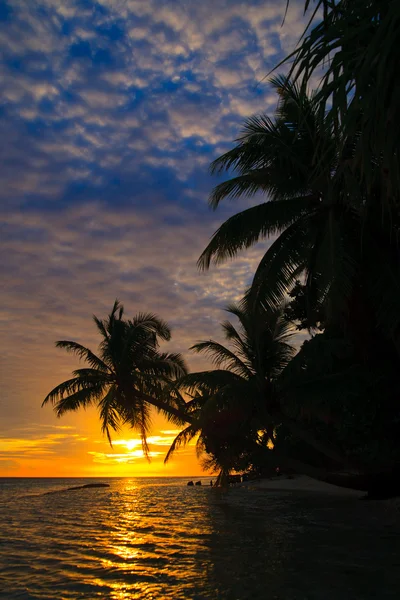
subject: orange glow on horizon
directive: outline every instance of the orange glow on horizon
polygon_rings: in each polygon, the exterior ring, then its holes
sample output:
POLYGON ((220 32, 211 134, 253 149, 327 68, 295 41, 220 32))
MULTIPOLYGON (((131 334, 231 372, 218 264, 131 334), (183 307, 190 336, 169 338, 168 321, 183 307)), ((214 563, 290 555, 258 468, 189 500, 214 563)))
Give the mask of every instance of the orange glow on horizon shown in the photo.
POLYGON ((165 466, 164 461, 165 456, 179 429, 171 429, 171 425, 160 415, 154 416, 151 434, 147 440, 149 448, 149 462, 145 457, 142 446, 142 442, 136 431, 126 428, 113 438, 113 443, 111 447, 106 438, 100 434, 100 427, 95 411, 90 411, 70 415, 63 420, 64 424, 54 418, 50 425, 38 424, 22 430, 11 430, 7 437, 0 438, 0 477, 114 477, 157 476, 198 476, 205 475, 197 458, 193 442, 187 446, 178 450, 165 466))

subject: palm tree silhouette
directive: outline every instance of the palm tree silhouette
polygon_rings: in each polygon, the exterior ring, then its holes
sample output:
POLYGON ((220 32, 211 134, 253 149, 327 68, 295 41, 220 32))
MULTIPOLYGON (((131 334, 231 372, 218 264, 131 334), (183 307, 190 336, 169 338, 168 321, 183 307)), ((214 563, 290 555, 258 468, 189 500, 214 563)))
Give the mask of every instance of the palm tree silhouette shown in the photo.
POLYGON ((271 81, 279 96, 278 108, 274 120, 265 115, 246 120, 243 134, 234 148, 215 160, 211 167, 213 174, 233 170, 236 175, 216 186, 210 198, 210 206, 216 210, 221 201, 245 196, 252 199, 256 194, 267 195, 266 200, 232 216, 217 230, 198 261, 201 268, 208 269, 212 262, 217 264, 235 256, 261 239, 277 235, 262 259, 255 275, 251 295, 272 308, 279 305, 299 277, 303 276, 307 283, 309 306, 319 310, 321 304, 330 301, 338 312, 351 294, 359 250, 356 242, 361 238, 360 197, 350 193, 349 159, 352 149, 351 143, 347 144, 345 154, 333 132, 332 124, 320 110, 312 95, 307 95, 305 88, 281 76, 271 81))
POLYGON ((237 327, 229 321, 225 321, 222 326, 228 346, 212 340, 198 342, 190 349, 208 356, 216 368, 212 370, 189 374, 180 380, 179 386, 193 397, 186 405, 191 422, 174 440, 165 459, 166 463, 176 450, 198 435, 197 446, 198 455, 205 451, 210 455, 204 462, 205 466, 220 471, 216 484, 223 482, 237 463, 242 452, 262 441, 265 445, 274 439, 275 428, 278 423, 275 417, 279 395, 277 384, 280 376, 296 351, 290 343, 292 327, 284 317, 284 305, 273 312, 260 306, 257 310, 245 310, 236 305, 230 305, 226 310, 240 322, 237 327))
POLYGON ((313 433, 304 421, 298 419, 293 410, 293 397, 297 381, 293 373, 292 362, 296 351, 291 342, 293 327, 286 317, 286 304, 272 310, 261 303, 257 305, 242 302, 242 306, 230 305, 227 310, 239 320, 237 327, 227 320, 222 325, 228 344, 224 345, 212 340, 199 342, 191 348, 196 352, 203 353, 210 357, 216 369, 186 374, 177 384, 178 388, 193 397, 186 405, 188 426, 177 435, 168 452, 165 461, 169 460, 176 450, 198 436, 197 449, 199 456, 205 450, 209 455, 208 465, 220 470, 221 480, 240 462, 241 456, 252 451, 274 446, 273 452, 265 453, 265 460, 295 469, 318 479, 327 480, 331 475, 324 469, 319 469, 288 454, 282 446, 276 432, 281 425, 295 438, 339 467, 351 466, 351 460, 333 443, 313 433))
POLYGON ((181 426, 186 420, 186 410, 185 403, 181 395, 173 390, 172 382, 186 374, 187 370, 182 355, 173 353, 164 353, 159 351, 159 341, 170 341, 171 333, 169 326, 156 315, 148 313, 140 313, 130 320, 124 319, 124 309, 117 299, 107 319, 102 320, 94 316, 94 321, 102 338, 97 355, 88 348, 76 342, 70 341, 57 341, 56 346, 74 354, 87 363, 88 367, 75 370, 72 378, 58 385, 47 395, 42 404, 52 403, 58 418, 68 412, 95 405, 99 411, 102 432, 106 434, 111 444, 111 431, 117 431, 125 424, 137 429, 141 435, 144 453, 148 456, 148 449, 146 441, 150 423, 150 410, 152 406, 163 413, 168 418, 181 426))

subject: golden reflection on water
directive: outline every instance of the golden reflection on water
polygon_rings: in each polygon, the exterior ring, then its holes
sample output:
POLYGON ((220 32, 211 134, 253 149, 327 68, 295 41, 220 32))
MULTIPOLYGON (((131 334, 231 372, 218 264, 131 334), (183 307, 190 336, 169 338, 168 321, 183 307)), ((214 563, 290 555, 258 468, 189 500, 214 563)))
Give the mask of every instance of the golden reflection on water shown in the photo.
MULTIPOLYGON (((138 497, 137 493, 139 486, 135 481, 129 480, 125 482, 124 491, 129 500, 125 500, 119 507, 119 522, 114 524, 114 535, 107 548, 108 551, 127 561, 123 566, 129 568, 135 568, 134 558, 135 559, 145 554, 138 549, 133 545, 143 545, 145 541, 144 536, 136 534, 138 527, 143 523, 143 519, 138 508, 138 497)), ((108 566, 120 567, 122 562, 115 562, 108 560, 103 562, 108 566)))
POLYGON ((16 503, 14 489, 10 489, 8 505, 0 513, 0 530, 8 545, 0 545, 0 563, 6 567, 1 576, 1 586, 8 591, 7 600, 27 597, 52 598, 57 588, 57 598, 73 599, 148 600, 243 600, 247 598, 254 600, 321 598, 325 600, 384 599, 386 595, 373 584, 384 579, 387 598, 400 596, 393 559, 399 552, 400 524, 384 521, 387 514, 373 504, 315 496, 294 496, 247 488, 233 489, 226 492, 206 486, 187 488, 184 480, 111 480, 109 489, 68 492, 46 496, 37 495, 16 503))
MULTIPOLYGON (((192 597, 190 590, 197 589, 208 590, 207 594, 199 597, 211 598, 218 586, 240 589, 256 563, 263 565, 266 548, 273 557, 275 577, 281 569, 281 557, 291 536, 284 536, 284 527, 265 532, 258 521, 257 527, 247 518, 243 519, 243 506, 230 505, 229 501, 231 497, 223 492, 205 486, 195 490, 181 486, 175 489, 158 485, 144 487, 135 481, 127 480, 111 498, 110 514, 114 516, 104 524, 109 531, 109 536, 102 539, 104 554, 100 563, 110 576, 101 581, 112 588, 109 597, 113 599, 126 598, 138 599, 169 598, 184 599, 192 597), (111 575, 125 583, 110 580, 111 575), (268 545, 264 545, 266 534, 268 538, 268 545), (259 542, 255 543, 254 534, 259 542)), ((255 575, 252 586, 255 591, 260 586, 255 575)), ((257 512, 252 512, 253 517, 257 518, 257 512)))
POLYGON ((112 588, 108 597, 116 600, 128 598, 146 599, 174 597, 178 599, 187 597, 185 589, 204 578, 203 563, 199 563, 198 559, 204 552, 204 538, 210 535, 210 525, 207 511, 203 510, 204 494, 196 496, 182 485, 171 494, 171 488, 164 485, 144 486, 134 480, 125 480, 118 491, 111 495, 108 518, 103 520, 102 527, 109 531, 109 536, 103 536, 101 540, 101 566, 109 576, 97 580, 100 587, 106 585, 112 588), (113 574, 116 579, 125 579, 124 583, 110 580, 113 574))

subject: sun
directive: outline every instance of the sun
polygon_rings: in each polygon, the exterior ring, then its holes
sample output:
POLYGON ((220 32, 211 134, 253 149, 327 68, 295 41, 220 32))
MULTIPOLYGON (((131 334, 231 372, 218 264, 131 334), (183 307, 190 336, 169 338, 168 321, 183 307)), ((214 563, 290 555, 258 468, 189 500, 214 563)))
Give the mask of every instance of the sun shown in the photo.
POLYGON ((129 451, 131 451, 135 448, 142 445, 142 440, 133 438, 129 439, 127 439, 117 440, 113 442, 113 445, 117 446, 121 446, 125 449, 129 451))
POLYGON ((138 445, 138 441, 134 439, 130 440, 126 440, 124 444, 127 449, 128 450, 130 451, 134 449, 138 445))

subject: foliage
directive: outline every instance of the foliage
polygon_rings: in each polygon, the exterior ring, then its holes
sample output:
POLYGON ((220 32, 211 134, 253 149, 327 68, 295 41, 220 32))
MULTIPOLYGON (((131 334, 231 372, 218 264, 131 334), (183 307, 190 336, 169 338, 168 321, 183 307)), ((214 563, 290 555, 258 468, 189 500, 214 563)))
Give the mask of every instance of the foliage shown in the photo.
POLYGON ((298 280, 295 283, 289 294, 289 301, 285 311, 285 316, 288 320, 296 324, 297 330, 307 330, 311 332, 324 329, 325 321, 326 317, 325 312, 322 306, 318 306, 316 310, 312 311, 309 300, 307 286, 298 280))
MULTIPOLYGON (((294 449, 293 442, 308 456, 310 447, 319 454, 334 460, 339 454, 309 439, 303 430, 306 424, 316 437, 345 450, 352 464, 364 466, 379 462, 379 455, 390 463, 399 454, 397 442, 399 413, 396 400, 388 385, 398 367, 398 352, 400 348, 400 274, 397 238, 392 233, 398 222, 392 212, 390 223, 379 208, 378 189, 368 187, 366 180, 360 176, 357 149, 360 142, 360 118, 354 130, 339 129, 321 103, 319 92, 310 97, 306 96, 304 81, 296 84, 281 77, 279 88, 275 82, 280 98, 277 115, 273 122, 265 116, 247 121, 245 133, 235 148, 215 161, 212 168, 220 171, 233 169, 238 176, 217 186, 209 202, 215 208, 223 199, 255 195, 257 191, 268 196, 267 201, 234 216, 221 226, 200 258, 200 266, 208 268, 212 260, 217 263, 250 246, 263 237, 278 234, 263 257, 242 306, 246 309, 260 305, 272 311, 288 293, 291 299, 285 316, 312 331, 327 329, 315 338, 312 347, 306 344, 279 378, 280 390, 279 414, 281 421, 276 448, 294 449), (387 360, 382 363, 375 351, 378 347, 387 360), (385 431, 391 430, 390 441, 385 439, 385 431)), ((373 173, 377 167, 377 161, 371 156, 370 168, 373 173)))
MULTIPOLYGON (((327 440, 331 440, 341 446, 352 460, 368 469, 377 468, 400 461, 400 449, 398 442, 400 431, 400 407, 397 400, 396 386, 398 367, 398 359, 382 336, 376 335, 363 356, 354 344, 339 331, 327 330, 307 340, 281 376, 281 384, 285 392, 286 408, 297 421, 307 423, 315 433, 327 440)), ((290 436, 290 447, 296 444, 299 452, 297 441, 290 436)), ((282 441, 282 430, 277 438, 282 441)))
POLYGON ((400 195, 399 147, 400 131, 399 109, 400 105, 400 86, 398 82, 398 66, 400 59, 400 2, 390 0, 317 0, 311 10, 311 1, 307 0, 304 8, 310 12, 312 26, 306 32, 299 45, 289 58, 293 61, 290 74, 305 85, 316 75, 322 76, 316 100, 322 111, 329 109, 329 118, 339 139, 355 138, 354 168, 358 179, 372 195, 367 196, 369 201, 377 199, 382 210, 397 220, 400 195))
MULTIPOLYGON (((335 314, 341 316, 352 293, 355 274, 358 268, 361 245, 362 219, 361 215, 362 199, 359 193, 350 193, 343 183, 349 179, 332 126, 315 101, 315 95, 308 96, 304 88, 281 76, 272 82, 280 97, 276 117, 272 120, 265 116, 255 117, 247 121, 244 134, 233 149, 214 161, 212 168, 213 172, 233 169, 237 176, 217 186, 210 198, 210 204, 215 208, 223 199, 241 196, 253 196, 256 191, 267 195, 267 201, 232 216, 218 230, 198 261, 201 267, 208 268, 212 260, 218 263, 250 246, 260 239, 278 234, 277 239, 270 244, 256 271, 251 291, 246 301, 261 302, 272 309, 279 305, 301 276, 305 280, 309 305, 315 313, 334 307, 335 314)), ((351 146, 347 144, 347 153, 351 153, 351 146)))
POLYGON ((180 394, 174 392, 171 382, 184 375, 187 371, 183 358, 178 354, 159 352, 159 341, 169 341, 171 337, 170 327, 153 313, 139 313, 132 320, 125 319, 123 306, 116 300, 113 307, 107 318, 103 320, 94 317, 94 321, 102 339, 99 345, 99 351, 97 355, 81 344, 71 341, 57 341, 56 346, 74 354, 87 363, 88 367, 75 370, 72 378, 56 386, 44 399, 43 404, 52 403, 58 418, 68 412, 95 405, 99 412, 102 430, 111 442, 111 431, 118 431, 122 425, 126 424, 137 429, 142 437, 144 453, 148 452, 146 438, 150 423, 150 409, 153 405, 171 420, 180 425, 185 422, 185 404, 180 394))
POLYGON ((191 424, 178 435, 167 454, 166 461, 179 446, 198 436, 197 446, 199 453, 205 451, 208 455, 205 461, 206 468, 218 469, 226 474, 233 469, 240 470, 248 468, 261 445, 265 451, 269 440, 273 441, 275 425, 271 413, 276 401, 275 382, 294 354, 294 349, 290 342, 292 327, 284 318, 284 306, 272 312, 260 306, 256 311, 246 311, 235 305, 230 305, 227 311, 238 319, 238 326, 227 320, 222 325, 228 346, 210 340, 197 343, 191 348, 196 352, 204 354, 210 358, 216 368, 210 371, 188 374, 179 383, 180 388, 193 396, 186 406, 192 420, 191 424))
MULTIPOLYGON (((285 316, 316 334, 274 379, 274 393, 269 397, 266 387, 250 388, 246 399, 250 406, 263 404, 269 422, 266 434, 271 441, 271 421, 275 422, 275 449, 298 453, 316 465, 318 444, 305 444, 307 436, 297 435, 306 423, 319 438, 339 444, 363 468, 376 468, 399 461, 400 412, 395 391, 400 349, 400 266, 398 240, 400 220, 399 118, 400 90, 397 73, 400 56, 400 3, 389 0, 315 0, 305 0, 305 11, 311 11, 310 24, 293 55, 289 77, 271 80, 280 98, 274 120, 265 115, 248 119, 235 147, 212 163, 212 173, 233 172, 233 177, 217 185, 209 200, 214 210, 225 199, 268 197, 263 201, 237 214, 221 225, 198 261, 204 270, 271 236, 277 236, 266 251, 241 308, 244 312, 262 308, 272 312, 289 293, 290 301, 285 316), (306 90, 314 76, 322 77, 317 92, 308 97, 306 90)), ((248 384, 246 362, 238 363, 237 358, 210 341, 197 347, 212 356, 217 367, 225 360, 226 368, 248 384)), ((225 396, 232 400, 238 390, 244 397, 238 381, 225 396)), ((225 394, 216 393, 221 403, 225 394)), ((242 436, 243 457, 246 445, 242 436)))

